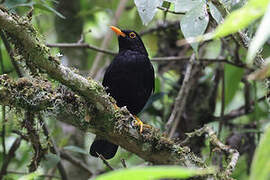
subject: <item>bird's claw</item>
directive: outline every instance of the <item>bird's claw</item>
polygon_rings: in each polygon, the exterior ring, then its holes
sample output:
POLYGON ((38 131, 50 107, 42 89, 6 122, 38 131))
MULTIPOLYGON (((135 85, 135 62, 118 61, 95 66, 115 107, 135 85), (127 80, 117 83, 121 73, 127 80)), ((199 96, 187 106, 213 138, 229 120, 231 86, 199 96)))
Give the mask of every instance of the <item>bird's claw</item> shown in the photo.
POLYGON ((113 102, 114 109, 117 110, 120 108, 115 104, 113 102))
POLYGON ((140 133, 144 132, 143 131, 143 127, 147 128, 151 128, 151 126, 146 124, 142 124, 144 123, 136 116, 134 116, 136 121, 135 124, 136 126, 137 124, 140 128, 140 133))

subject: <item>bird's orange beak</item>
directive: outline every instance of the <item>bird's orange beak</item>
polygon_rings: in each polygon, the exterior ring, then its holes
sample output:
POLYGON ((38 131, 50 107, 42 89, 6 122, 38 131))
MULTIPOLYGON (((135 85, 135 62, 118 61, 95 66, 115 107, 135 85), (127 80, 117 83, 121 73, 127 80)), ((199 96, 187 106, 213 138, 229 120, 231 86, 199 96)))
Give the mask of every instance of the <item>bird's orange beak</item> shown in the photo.
POLYGON ((119 35, 123 37, 127 36, 126 35, 125 33, 120 30, 120 29, 114 26, 110 26, 111 29, 119 36, 119 35))

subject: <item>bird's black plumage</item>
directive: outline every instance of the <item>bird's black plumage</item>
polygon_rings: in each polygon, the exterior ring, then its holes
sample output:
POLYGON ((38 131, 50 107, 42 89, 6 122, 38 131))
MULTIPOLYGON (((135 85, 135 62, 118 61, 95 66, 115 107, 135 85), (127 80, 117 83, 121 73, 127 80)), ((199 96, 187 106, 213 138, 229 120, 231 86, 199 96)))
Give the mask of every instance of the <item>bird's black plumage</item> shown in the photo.
MULTIPOLYGON (((152 65, 148 57, 148 54, 141 39, 137 33, 133 31, 127 30, 120 31, 125 35, 118 36, 119 48, 119 52, 107 69, 104 76, 103 82, 103 86, 107 88, 106 91, 117 101, 117 106, 121 107, 126 106, 129 111, 134 115, 137 115, 143 108, 150 96, 154 90, 154 70, 152 65)), ((111 158, 115 155, 118 146, 111 143, 105 140, 101 140, 98 138, 96 138, 90 149, 90 154, 97 157, 96 152, 103 155, 107 159, 111 158)))

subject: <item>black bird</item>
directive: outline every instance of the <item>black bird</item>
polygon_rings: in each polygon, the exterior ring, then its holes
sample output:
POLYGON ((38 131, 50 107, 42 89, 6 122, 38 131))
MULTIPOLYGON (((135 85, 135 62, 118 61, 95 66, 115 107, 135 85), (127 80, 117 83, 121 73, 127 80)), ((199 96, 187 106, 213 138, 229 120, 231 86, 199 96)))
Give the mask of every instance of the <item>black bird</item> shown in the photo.
MULTIPOLYGON (((127 30, 121 30, 111 25, 111 29, 118 35, 119 52, 114 59, 107 69, 104 76, 103 82, 103 86, 107 88, 106 90, 116 101, 118 107, 126 106, 132 115, 133 114, 137 122, 140 127, 140 133, 143 129, 143 126, 147 127, 149 125, 145 125, 135 116, 142 110, 150 96, 153 93, 155 84, 154 70, 152 65, 148 57, 148 54, 144 45, 139 35, 135 31, 127 30)), ((96 157, 100 154, 107 159, 113 158, 117 151, 118 146, 110 142, 99 137, 96 137, 90 149, 90 154, 96 157)))

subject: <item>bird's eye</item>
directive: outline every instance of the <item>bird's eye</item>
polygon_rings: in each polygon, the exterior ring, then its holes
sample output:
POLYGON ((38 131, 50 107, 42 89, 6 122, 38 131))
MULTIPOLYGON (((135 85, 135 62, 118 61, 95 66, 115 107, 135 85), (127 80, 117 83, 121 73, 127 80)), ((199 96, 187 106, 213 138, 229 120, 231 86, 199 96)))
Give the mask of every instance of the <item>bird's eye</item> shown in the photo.
POLYGON ((129 33, 129 37, 133 39, 134 37, 135 39, 136 35, 134 32, 130 32, 132 33, 129 33))

